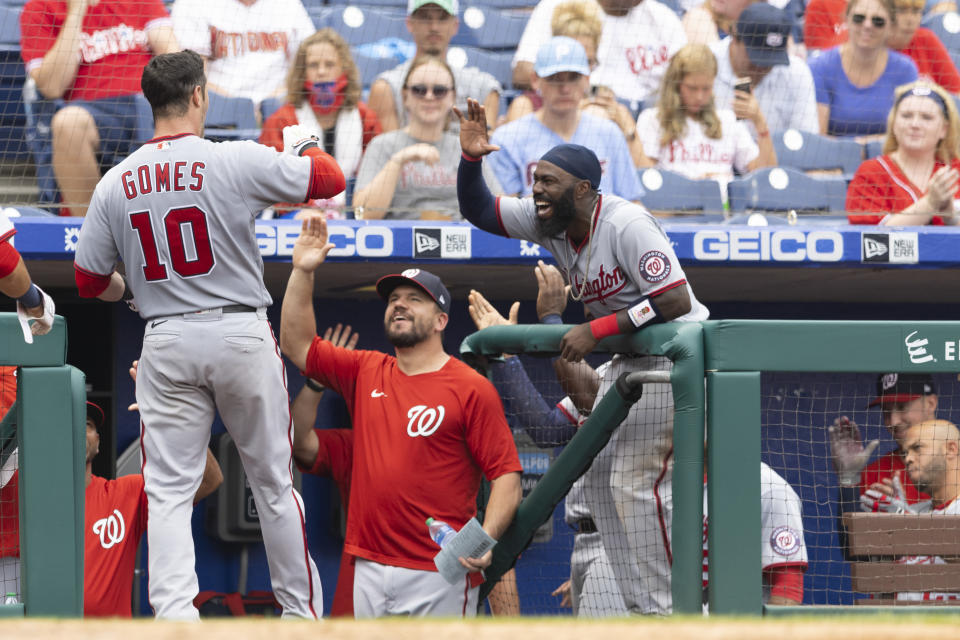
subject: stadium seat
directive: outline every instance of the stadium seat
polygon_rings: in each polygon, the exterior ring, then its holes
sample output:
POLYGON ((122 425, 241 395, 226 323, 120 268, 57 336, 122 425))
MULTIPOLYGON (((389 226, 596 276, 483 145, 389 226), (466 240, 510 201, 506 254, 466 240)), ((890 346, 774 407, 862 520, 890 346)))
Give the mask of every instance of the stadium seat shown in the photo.
MULTIPOLYGON (((358 6, 362 8, 392 8, 405 11, 408 4, 407 0, 364 0, 357 2, 353 0, 329 0, 326 5, 333 6, 358 6)), ((316 4, 319 0, 311 0, 316 4)), ((304 2, 304 6, 308 6, 307 2, 304 2)))
POLYGON ((286 97, 273 97, 264 99, 261 103, 260 106, 262 121, 266 121, 269 117, 285 104, 286 100, 286 97))
POLYGON ((479 5, 485 8, 500 9, 532 9, 538 4, 539 0, 469 0, 471 1, 463 3, 468 6, 479 5))
POLYGON ((0 52, 10 52, 19 53, 20 49, 20 30, 19 17, 21 12, 21 8, 7 5, 0 5, 0 52))
POLYGON ((719 183, 714 180, 694 180, 670 171, 653 168, 640 170, 639 176, 646 194, 640 200, 651 211, 701 211, 709 213, 723 213, 723 204, 719 183))
POLYGON ((377 8, 363 8, 356 6, 332 6, 308 10, 318 30, 327 27, 332 28, 351 46, 373 42, 386 38, 411 39, 406 26, 406 12, 377 8))
POLYGON ((494 76, 502 86, 509 86, 512 80, 512 70, 511 66, 513 54, 509 52, 497 52, 471 47, 457 47, 450 47, 447 53, 447 63, 454 68, 462 68, 466 66, 473 66, 494 76))
POLYGON ((22 92, 26 124, 24 134, 27 149, 33 157, 39 193, 38 200, 42 203, 55 203, 58 198, 58 191, 52 168, 52 142, 50 124, 54 113, 64 104, 63 100, 47 100, 40 95, 33 80, 26 80, 22 92))
POLYGON ((794 169, 778 167, 757 170, 742 178, 731 181, 728 186, 730 212, 741 213, 749 210, 762 211, 825 211, 840 212, 844 210, 846 197, 846 180, 840 177, 816 178, 794 169))
POLYGON ((136 130, 134 136, 134 142, 137 144, 142 144, 153 137, 154 127, 152 109, 148 101, 142 94, 135 95, 135 103, 137 111, 136 120, 136 130))
POLYGON ((922 20, 921 25, 930 29, 934 32, 947 49, 955 65, 960 69, 960 14, 950 12, 948 13, 938 13, 925 16, 922 20))
POLYGON ((380 74, 401 64, 401 60, 393 57, 376 55, 371 55, 362 51, 354 50, 353 55, 354 62, 357 66, 362 86, 369 87, 376 79, 380 74))
POLYGON ((249 98, 225 96, 209 91, 209 106, 206 118, 205 137, 218 140, 257 139, 259 135, 259 130, 256 119, 254 103, 249 98))
POLYGON ((858 142, 848 139, 831 138, 818 134, 793 129, 773 133, 773 142, 779 166, 792 168, 804 171, 814 171, 841 170, 844 175, 853 175, 863 159, 863 146, 858 142))
POLYGON ((459 29, 450 42, 454 45, 478 47, 488 49, 500 49, 515 48, 521 37, 528 20, 528 16, 516 13, 505 12, 483 6, 471 6, 464 9, 460 17, 459 29))
POLYGON ((868 142, 864 146, 866 159, 874 158, 882 155, 883 145, 884 147, 884 141, 878 140, 868 142))

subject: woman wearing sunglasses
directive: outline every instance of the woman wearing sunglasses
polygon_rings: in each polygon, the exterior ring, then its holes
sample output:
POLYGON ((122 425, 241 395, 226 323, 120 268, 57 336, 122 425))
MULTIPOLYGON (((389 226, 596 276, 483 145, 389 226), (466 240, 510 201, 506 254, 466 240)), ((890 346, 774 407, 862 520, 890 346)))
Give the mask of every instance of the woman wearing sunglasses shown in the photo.
POLYGON ((907 56, 888 49, 888 40, 892 35, 896 13, 894 0, 849 0, 846 11, 846 21, 849 37, 847 42, 824 52, 809 62, 815 83, 821 132, 828 135, 866 137, 883 134, 896 87, 916 80, 918 76, 916 64, 907 56))
MULTIPOLYGON (((453 73, 445 61, 433 56, 420 56, 413 61, 404 80, 402 96, 407 115, 407 126, 376 137, 369 146, 360 164, 353 202, 357 219, 426 219, 461 220, 456 193, 456 175, 461 151, 458 135, 448 130, 448 124, 455 97, 453 73)), ((492 192, 499 193, 501 189, 488 169, 484 174, 492 192)))
POLYGON ((951 96, 939 86, 924 81, 898 88, 895 102, 888 119, 888 127, 882 156, 865 161, 858 169, 848 189, 846 203, 850 224, 876 224, 896 226, 956 224, 955 204, 960 198, 960 163, 958 147, 960 140, 960 117, 951 96))

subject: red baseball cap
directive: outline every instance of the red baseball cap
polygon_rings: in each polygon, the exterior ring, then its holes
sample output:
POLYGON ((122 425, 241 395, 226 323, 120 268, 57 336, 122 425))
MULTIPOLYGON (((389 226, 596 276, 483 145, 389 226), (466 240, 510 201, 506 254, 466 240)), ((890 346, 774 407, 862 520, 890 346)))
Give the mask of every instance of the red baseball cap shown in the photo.
POLYGON ((908 402, 922 396, 936 394, 936 388, 932 377, 928 374, 896 373, 887 373, 879 376, 877 383, 877 397, 870 402, 868 407, 908 402))

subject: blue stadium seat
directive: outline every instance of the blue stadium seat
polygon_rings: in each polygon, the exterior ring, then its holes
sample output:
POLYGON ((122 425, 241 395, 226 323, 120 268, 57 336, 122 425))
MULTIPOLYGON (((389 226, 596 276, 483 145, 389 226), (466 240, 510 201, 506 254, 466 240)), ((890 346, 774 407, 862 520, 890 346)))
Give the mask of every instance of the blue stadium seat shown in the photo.
POLYGON ((20 31, 19 18, 21 11, 21 7, 17 7, 5 5, 0 5, 0 52, 12 52, 19 53, 20 49, 20 31))
POLYGON ((447 61, 450 66, 456 68, 462 68, 466 66, 473 66, 492 75, 504 86, 509 86, 512 79, 512 70, 511 65, 513 54, 509 52, 495 52, 473 47, 462 47, 456 46, 449 49, 447 55, 447 61))
POLYGON ((308 9, 315 26, 318 30, 327 27, 334 29, 351 46, 373 42, 386 38, 411 39, 406 26, 406 12, 377 8, 366 8, 352 6, 342 6, 324 7, 319 10, 308 9))
POLYGON ((884 143, 884 141, 878 140, 868 142, 864 145, 865 149, 865 156, 867 160, 882 155, 884 143))
POLYGON ((839 169, 846 175, 853 175, 863 160, 863 145, 853 140, 847 139, 831 138, 814 133, 804 132, 794 129, 789 129, 784 131, 775 132, 772 137, 779 166, 797 169, 802 171, 831 170, 839 169))
POLYGON ((639 177, 646 194, 641 199, 644 206, 653 211, 702 211, 708 213, 723 213, 723 204, 719 183, 714 180, 694 180, 670 171, 653 168, 640 170, 639 177))
POLYGON ((354 62, 357 66, 362 86, 369 87, 376 79, 380 74, 401 64, 401 61, 396 58, 383 56, 371 55, 362 51, 354 50, 353 55, 354 62))
POLYGON ((539 0, 470 0, 461 4, 466 6, 478 5, 485 8, 500 9, 532 9, 538 4, 539 0))
POLYGON ((938 13, 925 16, 922 20, 921 25, 930 29, 934 32, 947 49, 955 65, 960 69, 960 14, 950 12, 948 13, 938 13))
MULTIPOLYGON (((328 0, 327 5, 332 6, 358 6, 362 8, 374 7, 385 8, 391 8, 406 11, 407 4, 407 0, 363 0, 359 1, 351 0, 328 0)), ((320 0, 307 0, 312 2, 317 5, 320 0)), ((304 2, 304 6, 308 6, 308 2, 304 2)))
POLYGON ((499 49, 516 48, 528 20, 528 15, 500 11, 484 6, 471 6, 464 9, 460 17, 459 29, 451 41, 452 45, 470 46, 488 49, 499 49))
POLYGON ((58 191, 52 168, 52 138, 50 126, 54 113, 65 104, 62 99, 48 100, 42 97, 36 89, 35 84, 31 79, 24 83, 22 91, 26 125, 24 131, 26 146, 33 158, 39 191, 38 200, 42 203, 55 203, 58 199, 58 191))
POLYGON ((141 94, 135 95, 136 117, 136 130, 134 134, 134 142, 138 145, 142 144, 153 137, 154 131, 154 126, 151 106, 145 97, 141 94))
POLYGON ((257 124, 254 103, 249 98, 225 96, 209 91, 209 106, 206 118, 205 137, 220 140, 257 139, 259 135, 259 129, 257 124))
POLYGON ((840 212, 844 210, 846 195, 846 180, 840 177, 816 178, 794 169, 778 167, 757 170, 742 178, 731 181, 728 186, 730 211, 734 213, 742 213, 749 210, 770 211, 825 211, 840 212))
POLYGON ((270 98, 267 98, 262 101, 260 106, 262 121, 266 121, 269 117, 285 104, 287 98, 283 97, 274 97, 270 98))

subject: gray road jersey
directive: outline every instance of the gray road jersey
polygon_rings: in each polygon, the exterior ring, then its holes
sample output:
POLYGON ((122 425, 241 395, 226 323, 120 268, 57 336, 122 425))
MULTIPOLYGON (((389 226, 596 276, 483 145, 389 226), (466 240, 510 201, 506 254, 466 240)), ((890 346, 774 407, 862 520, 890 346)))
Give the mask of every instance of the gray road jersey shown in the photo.
POLYGON ((76 257, 77 268, 96 274, 111 274, 119 257, 125 262, 128 282, 144 319, 237 304, 263 308, 273 303, 262 280, 263 264, 254 233, 254 216, 266 206, 279 202, 304 202, 311 174, 311 159, 281 153, 251 141, 216 143, 191 135, 167 138, 146 144, 108 172, 97 185, 81 230, 76 257))
POLYGON ((583 290, 583 302, 596 318, 629 307, 644 295, 652 296, 677 286, 686 286, 691 300, 692 310, 677 321, 698 321, 707 319, 709 312, 694 296, 669 240, 657 220, 642 207, 616 196, 602 195, 592 240, 577 249, 564 232, 552 237, 542 235, 537 224, 536 208, 531 197, 521 199, 504 197, 498 198, 500 223, 509 236, 534 242, 550 250, 572 287, 572 294, 583 290))

